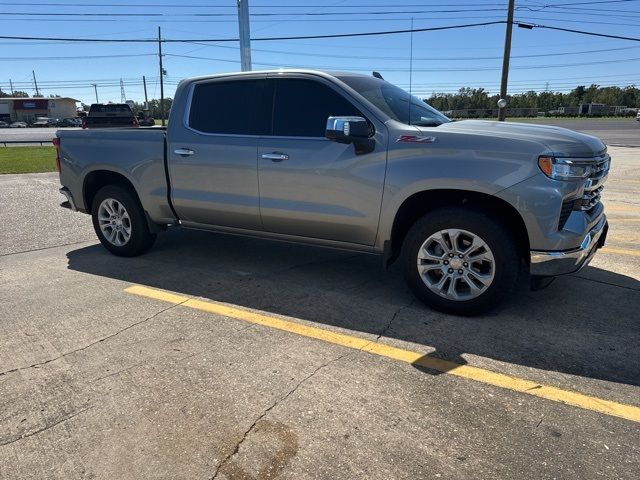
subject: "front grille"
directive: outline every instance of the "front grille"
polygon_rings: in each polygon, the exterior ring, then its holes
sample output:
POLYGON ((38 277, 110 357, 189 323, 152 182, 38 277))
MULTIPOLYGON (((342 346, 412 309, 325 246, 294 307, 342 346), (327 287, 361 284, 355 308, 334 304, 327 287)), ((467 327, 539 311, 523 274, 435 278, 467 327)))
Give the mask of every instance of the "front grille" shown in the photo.
POLYGON ((597 208, 601 201, 601 197, 605 182, 609 172, 610 162, 610 157, 606 152, 594 158, 595 164, 593 167, 592 172, 585 182, 584 194, 580 203, 579 201, 579 209, 589 214, 593 213, 597 208))
POLYGON ((600 203, 601 198, 601 194, 604 188, 602 185, 594 190, 588 191, 587 192, 586 188, 580 204, 580 210, 589 212, 600 203))

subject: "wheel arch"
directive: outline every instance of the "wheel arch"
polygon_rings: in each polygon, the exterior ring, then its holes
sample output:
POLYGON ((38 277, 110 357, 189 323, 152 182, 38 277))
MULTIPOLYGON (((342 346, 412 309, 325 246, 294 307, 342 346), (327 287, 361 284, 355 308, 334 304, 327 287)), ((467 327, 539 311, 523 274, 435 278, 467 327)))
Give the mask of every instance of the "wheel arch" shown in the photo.
POLYGON ((140 197, 136 189, 130 179, 122 173, 113 170, 99 169, 88 172, 85 176, 83 182, 82 194, 86 212, 90 214, 94 197, 99 190, 105 186, 110 185, 119 185, 131 191, 140 203, 140 197))
POLYGON ((435 189, 416 192, 404 200, 396 212, 392 225, 390 238, 384 242, 384 265, 388 268, 398 257, 405 237, 410 228, 419 218, 432 211, 445 207, 458 206, 486 212, 506 226, 513 236, 520 256, 527 262, 529 255, 529 239, 525 222, 517 210, 508 202, 495 196, 481 192, 453 189, 435 189))

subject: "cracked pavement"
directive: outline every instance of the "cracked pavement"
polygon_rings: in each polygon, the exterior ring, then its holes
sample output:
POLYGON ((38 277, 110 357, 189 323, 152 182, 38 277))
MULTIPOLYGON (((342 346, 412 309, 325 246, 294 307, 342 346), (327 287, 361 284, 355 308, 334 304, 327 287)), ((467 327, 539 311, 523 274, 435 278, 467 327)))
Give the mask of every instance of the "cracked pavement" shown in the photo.
MULTIPOLYGON (((305 324, 515 376, 609 400, 638 405, 640 386, 640 356, 635 339, 640 338, 640 257, 613 253, 597 255, 592 266, 573 276, 561 278, 541 292, 520 291, 516 300, 482 318, 458 318, 430 311, 416 301, 404 285, 397 267, 385 272, 376 256, 171 229, 148 255, 132 259, 114 258, 97 244, 88 217, 61 209, 55 174, 0 176, 0 310, 0 479, 319 479, 492 478, 635 479, 640 477, 640 445, 636 423, 419 368, 385 358, 218 315, 123 293, 125 288, 137 284, 257 310, 305 324)), ((628 251, 638 247, 640 171, 632 153, 611 148, 615 166, 604 196, 613 203, 609 246, 628 251)))

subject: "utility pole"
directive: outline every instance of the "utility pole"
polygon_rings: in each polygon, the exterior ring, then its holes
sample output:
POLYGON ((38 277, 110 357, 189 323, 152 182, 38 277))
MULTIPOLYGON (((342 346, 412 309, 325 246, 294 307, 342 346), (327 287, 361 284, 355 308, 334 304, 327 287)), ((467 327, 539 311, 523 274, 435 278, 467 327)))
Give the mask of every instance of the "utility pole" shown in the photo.
POLYGON ((36 97, 39 97, 40 95, 34 70, 32 70, 33 77, 36 93, 36 97))
POLYGON ((99 103, 97 87, 97 84, 94 83, 94 84, 91 85, 95 88, 94 89, 95 93, 96 103, 99 103))
POLYGON ((412 71, 413 65, 413 37, 414 19, 415 18, 411 17, 411 21, 410 44, 410 59, 409 80, 409 84, 408 119, 408 123, 411 124, 412 104, 412 77, 413 69, 412 71))
POLYGON ((144 75, 143 76, 143 81, 145 100, 144 109, 148 109, 149 108, 148 103, 147 90, 146 79, 144 75))
POLYGON ((14 95, 14 91, 12 83, 12 81, 13 80, 9 79, 10 84, 11 96, 13 97, 14 95))
POLYGON ((237 0, 239 29, 241 64, 241 71, 252 71, 251 60, 250 33, 249 10, 248 0, 237 0))
POLYGON ((161 125, 165 127, 164 97, 163 78, 164 75, 162 48, 161 29, 162 28, 158 27, 158 44, 159 58, 160 80, 160 103, 161 125))
POLYGON ((505 100, 505 102, 500 102, 505 105, 499 107, 499 121, 504 121, 506 116, 506 108, 507 110, 506 101, 510 57, 513 22, 515 0, 509 0, 508 5, 508 12, 506 29, 505 42, 503 61, 500 94, 500 100, 505 100))
POLYGON ((410 61, 409 82, 409 94, 412 95, 412 76, 413 54, 413 33, 414 23, 414 19, 412 16, 411 21, 410 43, 410 61))

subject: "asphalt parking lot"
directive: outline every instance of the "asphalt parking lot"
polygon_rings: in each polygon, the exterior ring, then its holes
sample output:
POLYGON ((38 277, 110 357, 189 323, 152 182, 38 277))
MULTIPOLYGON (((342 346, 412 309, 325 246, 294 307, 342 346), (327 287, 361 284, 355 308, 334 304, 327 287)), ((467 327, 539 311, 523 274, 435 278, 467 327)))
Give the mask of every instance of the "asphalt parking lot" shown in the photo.
POLYGON ((474 319, 439 314, 415 302, 396 267, 384 272, 378 257, 177 229, 162 235, 152 252, 130 260, 109 255, 96 241, 89 217, 60 208, 57 174, 0 175, 0 412, 0 478, 313 479, 491 478, 640 479, 640 232, 640 166, 635 149, 611 147, 612 171, 604 196, 610 222, 608 242, 589 267, 576 274, 560 278, 544 291, 530 292, 523 286, 515 299, 493 313, 474 319))

